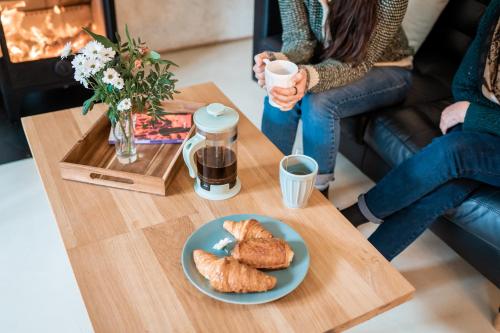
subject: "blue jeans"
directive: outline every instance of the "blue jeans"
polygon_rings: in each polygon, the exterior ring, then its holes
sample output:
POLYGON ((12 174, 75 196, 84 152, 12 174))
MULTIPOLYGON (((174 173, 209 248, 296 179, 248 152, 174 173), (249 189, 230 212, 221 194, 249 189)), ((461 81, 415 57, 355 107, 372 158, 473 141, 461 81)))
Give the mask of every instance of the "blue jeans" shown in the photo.
POLYGON ((459 126, 449 133, 435 139, 418 153, 405 161, 391 171, 373 188, 364 195, 360 196, 358 203, 361 210, 365 216, 375 222, 384 221, 369 238, 370 242, 390 261, 409 245, 421 234, 440 216, 450 209, 458 206, 474 192, 483 182, 495 186, 500 186, 500 137, 483 133, 462 131, 459 126))
POLYGON ((299 120, 302 119, 303 125, 303 142, 304 154, 314 158, 319 166, 319 174, 316 185, 320 189, 324 189, 332 179, 340 140, 340 119, 367 112, 382 107, 394 104, 403 100, 411 84, 411 71, 407 69, 394 67, 386 67, 384 68, 373 68, 362 78, 345 86, 314 94, 308 93, 291 111, 283 111, 270 105, 266 96, 264 103, 264 112, 262 122, 262 132, 286 155, 291 154, 296 135, 299 120))

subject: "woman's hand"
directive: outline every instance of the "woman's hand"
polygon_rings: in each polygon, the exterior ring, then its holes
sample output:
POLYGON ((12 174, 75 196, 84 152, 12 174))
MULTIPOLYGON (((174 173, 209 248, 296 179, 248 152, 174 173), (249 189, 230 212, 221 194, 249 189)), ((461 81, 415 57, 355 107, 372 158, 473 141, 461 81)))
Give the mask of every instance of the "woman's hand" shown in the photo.
POLYGON ((305 69, 301 69, 293 78, 293 85, 291 88, 287 88, 273 87, 270 92, 271 95, 274 102, 280 106, 281 110, 286 111, 290 110, 294 107, 296 103, 302 99, 306 92, 307 84, 307 72, 305 69))
POLYGON ((254 67, 253 65, 253 70, 255 74, 255 76, 258 81, 258 83, 261 88, 265 86, 265 66, 264 59, 270 59, 270 52, 266 51, 259 54, 255 55, 254 59, 255 63, 254 67))
POLYGON ((445 134, 451 128, 456 125, 464 122, 466 113, 470 103, 466 101, 461 101, 453 104, 444 109, 441 115, 440 124, 440 128, 443 134, 445 134))

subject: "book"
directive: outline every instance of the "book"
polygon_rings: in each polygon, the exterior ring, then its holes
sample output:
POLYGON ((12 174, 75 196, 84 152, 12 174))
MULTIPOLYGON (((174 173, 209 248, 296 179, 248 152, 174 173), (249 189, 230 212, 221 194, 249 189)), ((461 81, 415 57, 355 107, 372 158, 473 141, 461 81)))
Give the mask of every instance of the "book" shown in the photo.
MULTIPOLYGON (((182 143, 187 136, 192 126, 192 113, 183 113, 171 113, 163 116, 163 120, 158 121, 154 126, 150 123, 151 117, 146 114, 136 114, 135 117, 134 124, 135 144, 171 144, 182 143)), ((111 129, 109 136, 109 144, 114 144, 116 140, 113 132, 111 129)))

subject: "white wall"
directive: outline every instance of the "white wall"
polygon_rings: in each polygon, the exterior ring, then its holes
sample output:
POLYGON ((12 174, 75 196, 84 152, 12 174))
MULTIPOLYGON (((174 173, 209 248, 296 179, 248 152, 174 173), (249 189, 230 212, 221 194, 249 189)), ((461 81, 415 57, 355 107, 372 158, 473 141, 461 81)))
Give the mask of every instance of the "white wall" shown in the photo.
POLYGON ((154 50, 163 51, 216 42, 247 37, 251 36, 253 31, 253 0, 123 0, 115 0, 118 27, 122 34, 126 23, 132 35, 140 37, 154 50))

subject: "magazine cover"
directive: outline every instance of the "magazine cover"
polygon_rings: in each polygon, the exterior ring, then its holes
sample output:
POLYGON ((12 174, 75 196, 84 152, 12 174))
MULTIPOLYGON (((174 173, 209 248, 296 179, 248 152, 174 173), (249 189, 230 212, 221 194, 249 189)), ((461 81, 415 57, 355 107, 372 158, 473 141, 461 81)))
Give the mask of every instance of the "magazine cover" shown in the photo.
MULTIPOLYGON (((146 114, 137 114, 135 117, 135 142, 138 144, 163 144, 182 143, 188 134, 192 126, 192 113, 173 113, 163 116, 163 121, 157 122, 154 126, 150 124, 150 117, 146 114)), ((111 130, 109 138, 109 143, 114 144, 116 140, 111 130)))

